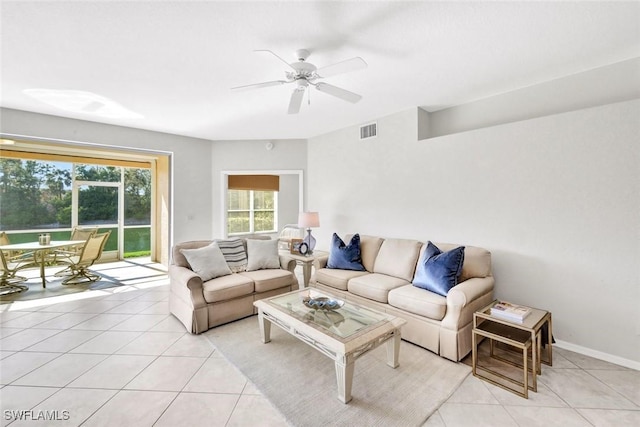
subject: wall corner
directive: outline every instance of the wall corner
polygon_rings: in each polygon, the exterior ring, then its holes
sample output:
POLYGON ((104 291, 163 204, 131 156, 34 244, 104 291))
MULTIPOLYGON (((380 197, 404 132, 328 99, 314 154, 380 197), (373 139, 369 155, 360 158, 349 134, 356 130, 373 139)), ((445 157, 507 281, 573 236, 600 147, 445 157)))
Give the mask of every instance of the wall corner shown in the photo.
POLYGON ((422 108, 418 107, 417 110, 417 137, 418 141, 424 140, 430 138, 430 113, 422 108))

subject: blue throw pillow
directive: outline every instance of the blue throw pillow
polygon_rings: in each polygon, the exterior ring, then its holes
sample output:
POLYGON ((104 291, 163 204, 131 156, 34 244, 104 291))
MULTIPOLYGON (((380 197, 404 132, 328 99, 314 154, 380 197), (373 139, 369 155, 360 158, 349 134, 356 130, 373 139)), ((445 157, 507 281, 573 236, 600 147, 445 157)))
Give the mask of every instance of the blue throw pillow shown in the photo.
POLYGON ((352 270, 359 271, 365 271, 361 258, 360 239, 359 233, 354 235, 347 246, 340 237, 335 233, 333 233, 330 253, 327 264, 327 268, 334 269, 352 270))
POLYGON ((427 247, 419 261, 413 283, 413 285, 430 291, 443 296, 446 296, 449 290, 457 285, 457 281, 462 269, 464 258, 464 246, 459 247, 443 253, 440 249, 430 242, 428 242, 427 247))

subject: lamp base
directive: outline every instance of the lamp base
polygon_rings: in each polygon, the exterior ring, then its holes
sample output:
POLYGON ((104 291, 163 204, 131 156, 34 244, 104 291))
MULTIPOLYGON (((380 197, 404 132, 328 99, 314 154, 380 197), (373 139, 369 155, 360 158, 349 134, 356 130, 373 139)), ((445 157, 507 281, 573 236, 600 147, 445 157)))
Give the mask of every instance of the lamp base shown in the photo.
POLYGON ((313 237, 311 233, 311 229, 307 229, 308 233, 306 237, 302 241, 307 244, 309 250, 308 250, 307 254, 312 254, 316 244, 316 239, 313 237))

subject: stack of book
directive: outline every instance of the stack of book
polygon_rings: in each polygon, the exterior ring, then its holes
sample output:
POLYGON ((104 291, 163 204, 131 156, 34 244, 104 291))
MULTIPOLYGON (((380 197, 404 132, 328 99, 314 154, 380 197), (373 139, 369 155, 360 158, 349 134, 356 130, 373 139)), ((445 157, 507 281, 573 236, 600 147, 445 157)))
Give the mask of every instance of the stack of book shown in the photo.
POLYGON ((517 323, 523 323, 525 318, 532 312, 531 308, 526 306, 518 305, 514 304, 504 301, 498 301, 491 309, 491 315, 496 317, 502 319, 510 321, 517 323))

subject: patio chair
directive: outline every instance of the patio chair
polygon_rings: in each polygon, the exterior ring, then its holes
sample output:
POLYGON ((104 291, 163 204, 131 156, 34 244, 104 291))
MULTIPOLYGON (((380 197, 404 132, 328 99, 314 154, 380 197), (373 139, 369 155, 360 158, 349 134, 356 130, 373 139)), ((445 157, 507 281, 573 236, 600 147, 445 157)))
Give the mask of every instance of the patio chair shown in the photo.
MULTIPOLYGON (((6 232, 2 231, 0 233, 0 246, 10 245, 11 243, 9 237, 6 232)), ((19 251, 5 251, 5 254, 9 256, 10 257, 17 255, 18 255, 22 252, 19 251)))
MULTIPOLYGON (((17 271, 30 261, 25 259, 24 254, 16 251, 4 251, 0 250, 0 267, 1 271, 0 280, 0 295, 4 295, 17 292, 21 292, 28 289, 28 287, 20 284, 28 279, 26 277, 18 276, 16 275, 17 271)), ((6 232, 0 232, 0 246, 11 244, 6 232)))
MULTIPOLYGON (((73 240, 77 241, 81 240, 86 242, 89 237, 95 236, 98 232, 98 227, 84 227, 74 226, 72 229, 69 240, 73 240)), ((82 245, 75 245, 66 247, 56 252, 63 252, 70 255, 79 255, 82 249, 82 245)))
POLYGON ((68 278, 62 281, 62 285, 72 285, 86 283, 91 283, 98 280, 102 277, 88 269, 100 258, 111 231, 97 234, 88 238, 81 251, 80 255, 71 256, 67 259, 70 261, 68 278))
MULTIPOLYGON (((70 264, 70 258, 81 254, 82 250, 88 239, 96 235, 98 231, 98 227, 82 227, 76 226, 72 228, 70 240, 83 240, 85 243, 66 247, 58 249, 49 254, 45 262, 50 262, 56 264, 70 264)), ((54 274, 58 277, 70 275, 70 267, 66 267, 66 268, 54 274)))

